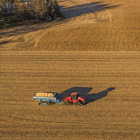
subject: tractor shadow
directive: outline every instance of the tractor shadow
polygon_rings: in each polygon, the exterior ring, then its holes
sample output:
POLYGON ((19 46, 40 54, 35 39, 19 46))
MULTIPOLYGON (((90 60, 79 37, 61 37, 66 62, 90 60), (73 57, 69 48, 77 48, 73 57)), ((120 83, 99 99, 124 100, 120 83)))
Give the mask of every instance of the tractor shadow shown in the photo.
POLYGON ((61 93, 60 92, 59 98, 60 96, 60 100, 64 101, 64 99, 68 96, 70 96, 72 92, 79 92, 80 94, 80 96, 85 97, 87 100, 87 104, 91 102, 93 102, 107 96, 109 92, 113 91, 114 89, 115 91, 115 87, 111 87, 105 90, 98 93, 94 93, 88 94, 92 89, 91 87, 73 87, 71 88, 66 90, 61 93))
POLYGON ((66 97, 71 95, 72 92, 78 92, 81 94, 79 95, 85 97, 85 95, 89 93, 92 89, 93 88, 87 87, 73 87, 71 88, 66 90, 61 93, 60 93, 59 97, 61 101, 62 100, 63 101, 66 97))
POLYGON ((111 87, 107 89, 98 93, 93 93, 85 95, 84 98, 85 96, 87 100, 87 104, 91 102, 93 102, 107 96, 109 92, 113 91, 114 89, 115 91, 115 87, 111 87))

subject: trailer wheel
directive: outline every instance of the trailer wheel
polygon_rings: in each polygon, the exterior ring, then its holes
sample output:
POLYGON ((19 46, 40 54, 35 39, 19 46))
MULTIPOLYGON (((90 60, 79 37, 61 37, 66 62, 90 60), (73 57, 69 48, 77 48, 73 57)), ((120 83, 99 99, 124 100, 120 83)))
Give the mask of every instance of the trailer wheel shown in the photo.
POLYGON ((52 105, 56 103, 53 102, 48 102, 48 105, 52 105))

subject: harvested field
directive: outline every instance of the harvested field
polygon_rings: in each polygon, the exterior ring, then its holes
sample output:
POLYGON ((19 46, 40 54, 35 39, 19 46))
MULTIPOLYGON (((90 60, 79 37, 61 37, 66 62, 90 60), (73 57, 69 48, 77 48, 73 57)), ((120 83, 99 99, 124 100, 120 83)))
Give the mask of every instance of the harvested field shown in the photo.
POLYGON ((103 1, 91 0, 58 0, 62 12, 65 17, 65 19, 59 22, 44 23, 35 25, 28 25, 10 28, 1 30, 0 37, 0 50, 3 51, 19 50, 20 51, 41 51, 45 50, 48 51, 71 51, 75 50, 80 51, 125 51, 140 51, 140 43, 139 39, 140 29, 140 2, 137 0, 107 0, 103 1))
POLYGON ((110 140, 114 139, 139 140, 140 138, 140 93, 139 95, 140 87, 140 52, 75 52, 56 52, 12 52, 6 52, 2 51, 0 57, 1 62, 0 73, 1 88, 0 101, 1 110, 0 113, 0 138, 4 140, 23 139, 45 139, 49 140, 56 139, 85 139, 93 140, 94 139, 101 140, 105 139, 110 140), (37 102, 32 99, 33 95, 36 91, 47 91, 45 90, 59 92, 62 99, 73 91, 80 91, 83 96, 87 97, 88 101, 87 105, 83 106, 65 106, 61 104, 57 104, 48 106, 39 106, 37 102))
POLYGON ((140 139, 140 87, 140 52, 140 41, 139 37, 140 31, 140 4, 138 0, 108 0, 104 1, 90 0, 59 0, 58 2, 65 17, 64 21, 45 23, 34 25, 27 25, 9 28, 0 30, 0 77, 1 85, 0 104, 1 108, 0 115, 0 139, 6 140, 23 139, 45 139, 49 140, 56 139, 76 139, 91 140, 95 139, 99 140, 115 140, 117 139, 136 140, 140 139), (56 104, 48 106, 39 106, 37 102, 33 100, 33 96, 36 91, 47 91, 45 90, 60 93, 61 100, 74 91, 78 91, 89 100, 85 106, 65 106, 61 104, 56 104))

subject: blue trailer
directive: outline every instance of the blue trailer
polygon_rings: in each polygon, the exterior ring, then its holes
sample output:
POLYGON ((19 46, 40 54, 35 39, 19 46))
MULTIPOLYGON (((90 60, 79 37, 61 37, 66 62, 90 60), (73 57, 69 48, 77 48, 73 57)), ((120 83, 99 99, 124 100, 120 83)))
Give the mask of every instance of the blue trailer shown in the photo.
POLYGON ((40 91, 38 91, 34 94, 33 99, 34 99, 39 101, 39 105, 51 105, 57 103, 64 103, 60 101, 59 97, 59 93, 55 92, 40 91))

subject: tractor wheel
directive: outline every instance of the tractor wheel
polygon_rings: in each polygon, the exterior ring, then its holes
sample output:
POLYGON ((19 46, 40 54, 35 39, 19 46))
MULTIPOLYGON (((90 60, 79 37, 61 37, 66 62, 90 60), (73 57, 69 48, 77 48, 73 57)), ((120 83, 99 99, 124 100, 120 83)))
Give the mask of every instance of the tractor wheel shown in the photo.
POLYGON ((70 105, 70 103, 66 101, 62 104, 65 105, 70 105))
POLYGON ((84 104, 80 101, 76 102, 75 105, 83 106, 82 105, 84 104))
POLYGON ((85 100, 81 103, 83 103, 84 106, 86 104, 86 100, 85 100))

